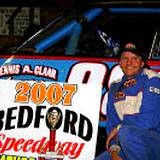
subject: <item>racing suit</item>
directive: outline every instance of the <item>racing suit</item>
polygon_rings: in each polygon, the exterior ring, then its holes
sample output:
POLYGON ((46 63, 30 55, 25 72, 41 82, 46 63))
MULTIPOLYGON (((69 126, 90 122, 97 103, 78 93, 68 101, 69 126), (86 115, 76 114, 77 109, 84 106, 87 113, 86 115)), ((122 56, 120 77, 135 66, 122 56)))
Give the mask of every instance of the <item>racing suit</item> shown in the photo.
MULTIPOLYGON (((118 127, 118 134, 116 140, 112 140, 111 145, 115 144, 120 146, 121 149, 119 153, 123 160, 160 160, 160 75, 151 70, 147 69, 143 69, 142 71, 131 79, 129 79, 124 75, 120 81, 112 83, 111 87, 109 91, 108 101, 107 108, 107 118, 106 129, 108 134, 113 130, 111 129, 118 127)), ((98 156, 95 160, 112 160, 110 155, 107 151, 98 156)))

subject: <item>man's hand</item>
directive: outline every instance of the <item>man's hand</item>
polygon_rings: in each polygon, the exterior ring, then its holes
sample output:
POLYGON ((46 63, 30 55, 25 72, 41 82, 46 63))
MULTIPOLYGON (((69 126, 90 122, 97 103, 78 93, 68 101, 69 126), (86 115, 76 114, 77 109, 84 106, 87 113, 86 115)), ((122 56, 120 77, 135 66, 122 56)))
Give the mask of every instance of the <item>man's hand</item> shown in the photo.
POLYGON ((108 136, 107 140, 106 141, 106 147, 107 151, 111 152, 110 151, 109 146, 111 140, 117 136, 118 132, 117 128, 114 128, 110 133, 108 136))
POLYGON ((117 128, 114 128, 110 133, 108 136, 107 140, 106 141, 106 148, 108 152, 111 152, 111 156, 112 160, 124 160, 118 155, 119 151, 120 150, 115 151, 111 151, 109 147, 109 145, 112 139, 116 138, 118 133, 118 132, 117 128))
POLYGON ((114 152, 111 152, 111 156, 112 160, 123 160, 118 154, 116 151, 112 151, 114 152))

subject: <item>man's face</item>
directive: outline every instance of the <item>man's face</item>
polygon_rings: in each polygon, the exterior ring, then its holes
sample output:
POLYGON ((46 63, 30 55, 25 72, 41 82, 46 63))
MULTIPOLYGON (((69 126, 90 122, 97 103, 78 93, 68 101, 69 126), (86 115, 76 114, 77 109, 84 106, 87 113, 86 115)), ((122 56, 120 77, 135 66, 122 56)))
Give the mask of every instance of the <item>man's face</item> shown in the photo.
POLYGON ((127 77, 131 77, 137 74, 138 72, 139 74, 139 72, 144 65, 144 63, 141 58, 142 57, 139 57, 133 53, 128 51, 126 51, 122 53, 120 59, 120 66, 122 70, 127 77))

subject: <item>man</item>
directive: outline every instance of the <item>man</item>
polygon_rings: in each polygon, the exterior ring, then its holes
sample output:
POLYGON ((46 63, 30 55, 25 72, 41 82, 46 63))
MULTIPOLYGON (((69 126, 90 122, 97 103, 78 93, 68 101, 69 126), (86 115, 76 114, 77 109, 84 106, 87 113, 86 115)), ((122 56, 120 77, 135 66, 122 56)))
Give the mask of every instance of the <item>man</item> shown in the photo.
POLYGON ((133 43, 129 43, 120 52, 120 66, 125 75, 121 79, 113 83, 110 88, 109 93, 107 108, 107 119, 106 128, 108 136, 106 142, 106 149, 107 151, 99 155, 95 160, 160 160, 160 74, 156 73, 151 70, 144 68, 144 61, 143 56, 133 43))

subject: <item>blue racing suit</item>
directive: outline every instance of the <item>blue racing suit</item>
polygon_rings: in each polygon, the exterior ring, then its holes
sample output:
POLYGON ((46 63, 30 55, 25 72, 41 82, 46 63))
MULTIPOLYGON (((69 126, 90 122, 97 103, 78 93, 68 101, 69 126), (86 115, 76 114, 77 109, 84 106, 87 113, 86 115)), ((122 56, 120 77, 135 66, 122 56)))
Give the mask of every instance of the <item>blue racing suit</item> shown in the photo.
MULTIPOLYGON (((115 143, 121 147, 121 151, 119 153, 123 160, 160 160, 160 75, 151 70, 147 69, 143 69, 141 72, 131 79, 127 79, 127 77, 123 75, 122 79, 116 82, 112 83, 111 87, 109 91, 107 109, 107 122, 106 129, 108 135, 112 130, 112 129, 118 127, 119 128, 118 133, 117 140, 111 142, 111 146, 115 143)), ((110 154, 106 151, 98 156, 95 160, 111 160, 110 154)))

